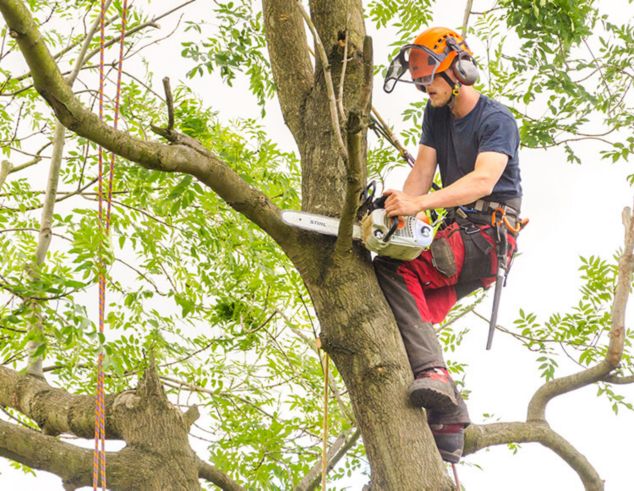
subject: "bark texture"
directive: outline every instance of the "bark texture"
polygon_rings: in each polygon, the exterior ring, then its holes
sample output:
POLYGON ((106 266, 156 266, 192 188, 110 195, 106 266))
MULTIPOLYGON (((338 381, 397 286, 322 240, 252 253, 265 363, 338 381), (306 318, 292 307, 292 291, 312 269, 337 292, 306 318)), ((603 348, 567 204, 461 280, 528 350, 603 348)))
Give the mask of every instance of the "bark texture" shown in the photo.
MULTIPOLYGON (((146 371, 137 389, 107 397, 107 416, 106 434, 108 439, 123 439, 127 446, 119 452, 109 452, 107 458, 107 479, 109 488, 115 490, 155 490, 159 489, 190 490, 200 489, 198 477, 210 478, 210 467, 202 465, 189 445, 188 437, 190 426, 198 415, 195 410, 182 413, 168 402, 154 367, 146 371)), ((90 485, 92 481, 92 452, 64 442, 51 435, 69 433, 86 438, 94 438, 94 422, 95 398, 91 396, 75 396, 50 386, 38 378, 21 374, 0 366, 0 404, 15 408, 34 420, 42 431, 18 427, 12 424, 0 422, 0 454, 35 468, 53 472, 62 478, 67 489, 90 485)), ((215 477, 229 484, 222 489, 241 489, 232 479, 216 470, 215 477)))

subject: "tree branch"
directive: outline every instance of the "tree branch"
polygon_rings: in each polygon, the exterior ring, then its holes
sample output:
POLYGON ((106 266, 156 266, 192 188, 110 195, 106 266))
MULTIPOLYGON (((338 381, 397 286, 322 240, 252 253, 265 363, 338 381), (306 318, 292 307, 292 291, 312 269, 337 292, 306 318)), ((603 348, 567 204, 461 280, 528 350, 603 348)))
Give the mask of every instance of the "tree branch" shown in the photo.
MULTIPOLYGON (((356 443, 361 435, 359 429, 348 429, 339 435, 328 451, 327 458, 327 470, 330 471, 346 454, 356 443)), ((317 488, 320 483, 321 471, 321 461, 318 461, 308 472, 300 482, 294 489, 294 491, 311 491, 317 488)))
POLYGON ((285 122, 297 141, 301 132, 302 122, 304 116, 303 107, 305 99, 312 89, 314 84, 313 69, 308 52, 309 50, 303 21, 301 15, 292 2, 281 0, 263 0, 264 23, 268 49, 274 80, 278 90, 278 97, 285 122))
POLYGON ((578 474, 584 485, 586 491, 604 491, 603 481, 587 459, 566 440, 550 428, 546 423, 538 422, 515 422, 511 423, 497 423, 485 425, 472 425, 467 428, 464 455, 470 454, 487 447, 495 445, 506 444, 514 442, 523 443, 532 442, 539 443, 549 448, 562 458, 578 474))
MULTIPOLYGON (((65 127, 58 121, 55 126, 53 141, 53 148, 40 223, 39 237, 33 264, 29 274, 32 280, 37 280, 39 267, 44 261, 52 239, 52 217, 56 201, 59 178, 65 143, 65 127)), ((100 18, 97 17, 87 33, 72 71, 66 81, 71 89, 81 69, 85 55, 92 40, 100 25, 100 18)), ((29 351, 28 372, 32 375, 43 378, 44 374, 42 370, 42 359, 33 357, 40 343, 34 341, 30 341, 28 345, 29 351)), ((31 302, 31 306, 36 313, 37 321, 32 329, 42 332, 42 321, 38 303, 31 302)), ((110 5, 111 0, 106 2, 105 9, 110 5)))
POLYGON ((296 0, 296 5, 309 28, 313 36, 317 54, 321 63, 328 98, 331 121, 331 125, 337 142, 340 156, 345 162, 348 158, 346 145, 344 143, 339 122, 340 117, 343 118, 344 114, 338 114, 336 98, 332 77, 331 68, 325 49, 318 32, 310 16, 303 6, 301 0, 296 0))
POLYGON ((625 385, 634 383, 634 375, 626 376, 622 376, 611 375, 604 377, 602 380, 608 383, 620 385, 625 385))
MULTIPOLYGON (((0 405, 11 407, 23 413, 35 421, 46 434, 55 435, 63 433, 71 433, 80 437, 93 439, 94 435, 94 418, 95 400, 94 396, 82 395, 73 395, 61 389, 52 387, 44 381, 32 376, 22 375, 15 371, 5 367, 0 366, 0 405)), ((106 422, 106 432, 109 438, 116 439, 121 437, 120 433, 110 416, 106 422)), ((112 415, 111 409, 116 400, 117 396, 106 396, 106 415, 112 415)))
POLYGON ((632 275, 634 268, 634 220, 630 209, 626 208, 623 212, 623 220, 625 228, 624 250, 619 261, 617 283, 612 308, 612 316, 609 346, 606 358, 595 366, 572 375, 552 380, 543 385, 535 392, 528 406, 527 421, 545 421, 545 411, 547 403, 557 396, 601 380, 611 371, 617 367, 623 354, 625 333, 624 329, 625 321, 625 312, 632 280, 632 275))
POLYGON ((116 130, 102 122, 77 99, 63 79, 55 63, 47 49, 29 11, 20 0, 0 0, 0 10, 18 44, 27 63, 32 71, 35 88, 52 107, 60 121, 67 127, 78 134, 129 160, 148 168, 168 172, 184 172, 192 175, 219 194, 228 204, 258 225, 291 253, 297 245, 298 233, 281 220, 279 209, 261 192, 248 184, 224 162, 192 138, 177 134, 171 135, 171 145, 137 139, 122 131, 116 130))
POLYGON ((86 483, 90 482, 92 455, 92 451, 61 441, 55 437, 49 436, 0 420, 0 455, 4 457, 21 463, 35 469, 43 470, 54 473, 65 481, 73 481, 83 476, 86 483))
MULTIPOLYGON (((344 258, 352 250, 352 235, 354 222, 356 221, 356 214, 359 203, 359 196, 362 186, 362 170, 361 166, 362 156, 362 133, 357 117, 357 121, 350 121, 348 125, 349 129, 347 136, 348 147, 347 150, 348 174, 345 199, 338 231, 338 235, 335 246, 335 257, 344 258)), ((351 119, 355 115, 351 114, 351 119)))
MULTIPOLYGON (((369 119, 369 115, 372 109, 371 100, 373 73, 372 66, 373 52, 372 41, 370 37, 366 36, 363 41, 363 88, 358 95, 359 104, 357 106, 357 110, 349 112, 347 124, 347 175, 346 194, 341 215, 341 220, 338 232, 338 236, 335 247, 335 257, 342 257, 351 250, 353 225, 356 220, 359 203, 359 196, 366 178, 365 165, 365 155, 367 150, 364 139, 369 119)), ((346 44, 349 38, 346 30, 346 44)))
POLYGON ((468 27, 468 23, 471 12, 471 11, 473 4, 473 0, 467 0, 464 12, 463 21, 461 31, 462 36, 465 37, 467 32, 468 27))
POLYGON ((611 313, 612 321, 608 351, 606 359, 612 369, 617 367, 623 355, 625 336, 625 317, 627 302, 631 288, 632 276, 634 269, 634 219, 631 208, 624 208, 622 215, 623 224, 625 229, 624 246, 623 252, 619 260, 617 282, 611 313))
POLYGON ((164 77, 162 81, 163 83, 165 94, 165 99, 167 107, 168 113, 168 125, 166 129, 170 132, 174 129, 174 112, 173 99, 169 77, 164 77))
POLYGON ((12 170, 13 166, 12 165, 9 161, 5 160, 3 160, 0 165, 0 189, 1 189, 8 175, 12 170))
POLYGON ((199 477, 204 479, 218 486, 225 491, 245 491, 245 489, 229 477, 214 466, 198 458, 199 477))

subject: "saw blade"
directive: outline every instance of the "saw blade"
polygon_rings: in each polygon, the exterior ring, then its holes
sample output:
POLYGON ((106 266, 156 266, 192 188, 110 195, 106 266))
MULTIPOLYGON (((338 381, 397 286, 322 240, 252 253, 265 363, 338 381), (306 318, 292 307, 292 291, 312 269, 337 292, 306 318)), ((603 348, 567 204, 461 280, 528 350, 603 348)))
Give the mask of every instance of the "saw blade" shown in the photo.
MULTIPOLYGON (((287 224, 305 230, 331 236, 337 236, 340 222, 340 219, 311 213, 285 210, 281 214, 283 221, 287 224)), ((353 239, 361 239, 361 227, 356 223, 353 227, 353 239)))

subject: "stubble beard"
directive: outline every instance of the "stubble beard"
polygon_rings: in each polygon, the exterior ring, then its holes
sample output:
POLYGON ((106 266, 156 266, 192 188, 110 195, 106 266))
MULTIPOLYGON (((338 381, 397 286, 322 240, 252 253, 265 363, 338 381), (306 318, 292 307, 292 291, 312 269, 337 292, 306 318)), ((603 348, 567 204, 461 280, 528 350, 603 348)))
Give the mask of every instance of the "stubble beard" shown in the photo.
POLYGON ((440 108, 444 107, 448 105, 451 99, 451 93, 449 93, 444 100, 438 100, 437 98, 435 102, 430 96, 430 102, 432 107, 435 108, 440 108))

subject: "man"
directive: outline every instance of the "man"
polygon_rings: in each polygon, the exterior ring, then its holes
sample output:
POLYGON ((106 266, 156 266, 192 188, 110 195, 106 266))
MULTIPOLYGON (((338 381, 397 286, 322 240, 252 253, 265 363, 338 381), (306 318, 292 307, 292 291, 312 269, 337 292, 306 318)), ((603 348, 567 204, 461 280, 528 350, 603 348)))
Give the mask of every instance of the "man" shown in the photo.
POLYGON ((414 260, 403 262, 379 256, 374 260, 376 274, 398 324, 415 378, 408 391, 412 403, 427 410, 428 420, 438 448, 444 460, 455 463, 461 458, 464 442, 464 429, 470 422, 466 406, 447 371, 441 348, 432 325, 441 322, 458 299, 480 287, 489 287, 495 280, 498 260, 496 255, 497 233, 508 240, 508 261, 515 250, 515 233, 491 226, 493 214, 498 217, 505 216, 506 229, 516 229, 522 194, 518 158, 519 136, 516 122, 508 109, 470 87, 479 77, 471 51, 462 37, 450 29, 437 27, 426 30, 417 37, 413 44, 403 47, 390 66, 384 88, 389 93, 397 81, 408 81, 430 97, 424 115, 418 155, 402 191, 386 190, 385 208, 389 216, 415 215, 426 210, 446 208, 449 213, 445 225, 438 233, 430 249, 414 260), (440 172, 443 188, 428 195, 437 167, 440 172))

